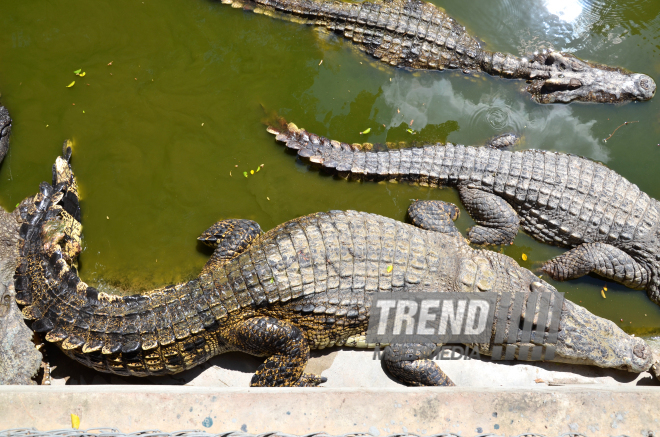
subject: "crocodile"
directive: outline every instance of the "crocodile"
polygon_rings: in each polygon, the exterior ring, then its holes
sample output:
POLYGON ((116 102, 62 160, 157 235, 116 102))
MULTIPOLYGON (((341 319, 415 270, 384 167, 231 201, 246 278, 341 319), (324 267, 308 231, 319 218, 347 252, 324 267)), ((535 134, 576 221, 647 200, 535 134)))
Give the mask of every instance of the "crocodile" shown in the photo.
POLYGON ((430 186, 448 185, 457 187, 461 201, 476 224, 468 231, 468 238, 472 244, 512 244, 520 227, 532 237, 543 242, 572 249, 544 263, 542 270, 555 280, 569 280, 593 273, 635 289, 644 289, 653 302, 660 305, 660 204, 628 180, 600 163, 575 155, 539 150, 508 151, 493 147, 476 147, 448 144, 439 144, 394 150, 368 151, 373 145, 347 144, 321 137, 280 120, 280 124, 267 129, 289 148, 296 150, 299 156, 343 176, 368 180, 406 180, 430 186))
MULTIPOLYGON (((36 384, 32 379, 40 368, 42 356, 33 343, 33 333, 25 324, 21 313, 14 300, 14 272, 17 263, 18 251, 17 247, 20 222, 20 217, 16 208, 11 214, 0 207, 0 385, 11 384, 36 384)), ((11 126, 11 119, 7 110, 4 106, 0 106, 0 163, 4 158, 8 149, 11 126)))
MULTIPOLYGON (((189 369, 222 352, 239 351, 266 358, 251 379, 252 386, 317 386, 327 379, 304 371, 311 350, 334 346, 370 347, 365 338, 373 294, 380 292, 404 291, 521 292, 525 299, 534 292, 546 292, 558 297, 554 288, 501 253, 471 248, 452 223, 459 211, 454 205, 438 201, 416 201, 410 208, 413 225, 372 214, 353 211, 333 211, 296 218, 263 233, 255 221, 236 219, 218 221, 198 238, 216 249, 198 277, 187 282, 157 289, 145 294, 120 297, 101 292, 79 279, 76 262, 81 249, 81 213, 76 180, 70 166, 71 148, 66 148, 53 167, 53 184, 43 182, 31 203, 21 206, 20 253, 15 276, 16 298, 33 330, 44 333, 47 341, 55 343, 71 358, 98 371, 138 376, 171 374, 189 369)), ((648 370, 658 374, 657 356, 643 340, 626 334, 614 324, 565 299, 561 310, 555 360, 642 372, 648 370)), ((397 381, 410 385, 454 385, 433 359, 428 359, 433 348, 426 344, 394 344, 385 348, 384 365, 397 381)), ((520 335, 521 325, 515 318, 502 324, 513 336, 520 335)), ((474 346, 484 353, 492 353, 493 342, 474 346)))
POLYGON ((544 50, 522 58, 509 54, 488 51, 457 22, 433 4, 418 0, 388 0, 357 3, 341 1, 301 0, 221 0, 226 4, 291 19, 323 27, 350 40, 366 53, 387 64, 396 67, 433 70, 459 69, 466 73, 481 71, 497 77, 527 80, 526 90, 537 103, 568 103, 574 101, 601 103, 617 103, 637 100, 642 101, 652 99, 657 86, 649 75, 632 73, 625 70, 582 60, 570 54, 552 50, 544 50))

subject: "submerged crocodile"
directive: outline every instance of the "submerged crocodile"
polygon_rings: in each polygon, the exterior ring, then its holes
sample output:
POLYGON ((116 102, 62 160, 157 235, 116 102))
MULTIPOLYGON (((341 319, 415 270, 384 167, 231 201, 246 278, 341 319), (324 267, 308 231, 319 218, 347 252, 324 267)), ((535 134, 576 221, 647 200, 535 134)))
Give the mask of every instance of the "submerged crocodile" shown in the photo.
POLYGON ((610 103, 652 99, 657 86, 651 77, 643 74, 634 74, 624 70, 581 60, 572 55, 554 51, 535 53, 526 58, 482 49, 480 43, 466 32, 465 28, 433 4, 417 0, 390 0, 356 3, 339 1, 303 0, 221 0, 235 7, 253 8, 255 12, 281 15, 324 27, 353 41, 362 50, 390 66, 431 70, 460 69, 465 72, 482 71, 494 76, 526 80, 529 84, 526 89, 537 103, 566 103, 574 101, 610 103))
POLYGON ((573 279, 592 272, 635 289, 644 289, 655 303, 660 304, 660 204, 635 185, 602 164, 574 155, 536 150, 508 151, 490 147, 473 147, 451 144, 375 152, 364 151, 362 146, 332 141, 285 123, 280 127, 267 129, 280 141, 312 162, 345 175, 368 180, 407 180, 426 185, 448 185, 457 187, 461 200, 477 225, 470 229, 468 239, 475 244, 512 244, 520 227, 539 241, 573 249, 543 264, 543 270, 556 280, 573 279))
MULTIPOLYGON (((515 292, 546 291, 558 296, 553 288, 503 254, 470 248, 452 223, 458 212, 456 206, 437 201, 417 202, 409 209, 415 226, 372 214, 350 211, 333 211, 296 218, 262 234, 258 224, 248 220, 221 220, 198 238, 217 248, 199 276, 191 281, 140 295, 122 297, 107 295, 82 282, 77 272, 81 228, 77 184, 69 164, 70 147, 53 167, 53 184, 42 183, 32 203, 21 207, 22 218, 20 258, 15 277, 17 299, 35 331, 46 333, 46 340, 57 343, 68 356, 99 371, 125 375, 145 376, 181 372, 229 350, 267 357, 250 381, 253 386, 316 386, 326 378, 304 372, 310 349, 338 346, 367 347, 365 336, 373 293, 397 291, 480 291, 515 292)), ((564 301, 560 317, 555 361, 657 373, 656 357, 644 340, 627 335, 613 323, 597 317, 569 301, 564 301)), ((422 345, 388 345, 385 366, 398 381, 412 385, 454 385, 433 360, 426 359, 433 349, 422 345)), ((501 324, 516 337, 521 331, 518 320, 501 324)), ((477 346, 482 353, 491 353, 493 342, 477 346)))

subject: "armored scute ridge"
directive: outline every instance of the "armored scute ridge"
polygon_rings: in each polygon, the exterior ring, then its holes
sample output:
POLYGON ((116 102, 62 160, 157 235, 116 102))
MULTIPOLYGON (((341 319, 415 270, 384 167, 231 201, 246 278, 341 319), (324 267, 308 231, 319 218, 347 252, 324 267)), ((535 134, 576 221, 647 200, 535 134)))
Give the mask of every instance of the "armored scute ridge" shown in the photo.
POLYGON ((301 156, 339 173, 369 180, 407 180, 426 185, 450 185, 458 188, 461 200, 477 224, 469 231, 468 238, 474 244, 511 244, 520 226, 530 235, 543 242, 573 249, 547 262, 543 268, 553 279, 564 280, 579 277, 592 272, 637 289, 645 289, 652 300, 660 305, 660 242, 658 237, 660 213, 659 204, 636 186, 604 165, 578 156, 535 150, 513 152, 492 147, 471 147, 439 144, 416 148, 370 152, 362 150, 362 146, 331 141, 300 129, 291 124, 268 130, 301 156))
MULTIPOLYGON (((338 346, 368 347, 365 338, 373 294, 394 291, 515 292, 524 297, 524 313, 537 314, 536 305, 526 310, 532 294, 545 291, 547 296, 558 296, 553 288, 503 254, 471 249, 452 223, 458 212, 456 206, 436 201, 414 203, 409 211, 415 227, 376 215, 351 211, 332 211, 293 219, 262 235, 258 224, 248 220, 220 220, 199 238, 217 249, 197 279, 141 295, 122 297, 107 295, 82 282, 75 266, 80 249, 81 218, 76 181, 68 163, 71 151, 67 148, 64 158, 58 158, 54 167, 52 184, 42 183, 38 194, 20 209, 24 223, 21 228, 19 262, 15 276, 16 298, 35 331, 45 332, 47 341, 54 342, 71 358, 100 371, 124 375, 142 376, 181 372, 225 351, 240 351, 267 358, 251 379, 254 386, 314 386, 326 380, 321 376, 303 373, 311 349, 338 346)), ((597 317, 565 300, 559 316, 555 361, 624 369, 634 372, 656 369, 656 358, 643 340, 627 335, 613 323, 597 317)), ((410 385, 453 385, 435 362, 429 359, 430 345, 396 344, 386 348, 385 365, 396 379, 410 385)), ((494 352, 497 338, 507 338, 510 344, 525 346, 531 339, 522 337, 519 319, 495 321, 490 343, 475 346, 482 354, 494 352)), ((548 335, 548 327, 540 321, 540 338, 548 335)), ((502 299, 502 311, 511 311, 502 299)))
POLYGON ((273 12, 324 27, 351 40, 368 54, 392 66, 419 69, 441 70, 448 69, 460 69, 465 72, 482 71, 495 76, 526 80, 529 84, 526 89, 535 101, 542 103, 567 103, 573 101, 612 103, 636 100, 648 100, 654 96, 656 85, 652 78, 643 74, 635 74, 619 69, 584 61, 571 55, 553 51, 533 54, 525 58, 482 49, 478 41, 469 35, 462 26, 435 5, 418 0, 391 0, 358 3, 310 0, 221 0, 235 7, 253 8, 257 12, 273 14, 273 12))

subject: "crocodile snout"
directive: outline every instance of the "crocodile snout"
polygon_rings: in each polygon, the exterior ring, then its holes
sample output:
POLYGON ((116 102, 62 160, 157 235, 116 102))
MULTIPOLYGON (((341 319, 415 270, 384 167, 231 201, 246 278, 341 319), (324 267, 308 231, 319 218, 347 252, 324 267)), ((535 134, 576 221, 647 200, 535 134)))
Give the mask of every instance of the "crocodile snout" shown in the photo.
POLYGON ((656 84, 654 80, 650 77, 644 74, 636 74, 634 76, 636 87, 637 93, 636 97, 640 100, 648 100, 654 97, 656 89, 656 84))

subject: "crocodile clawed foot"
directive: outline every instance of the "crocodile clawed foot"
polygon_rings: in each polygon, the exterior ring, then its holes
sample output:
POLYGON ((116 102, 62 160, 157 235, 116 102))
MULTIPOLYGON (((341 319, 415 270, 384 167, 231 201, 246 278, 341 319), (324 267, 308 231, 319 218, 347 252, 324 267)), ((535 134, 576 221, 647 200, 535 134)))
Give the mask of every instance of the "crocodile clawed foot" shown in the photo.
POLYGON ((323 383, 327 382, 327 378, 322 376, 317 375, 308 373, 303 373, 300 378, 293 386, 300 387, 316 387, 323 383))

